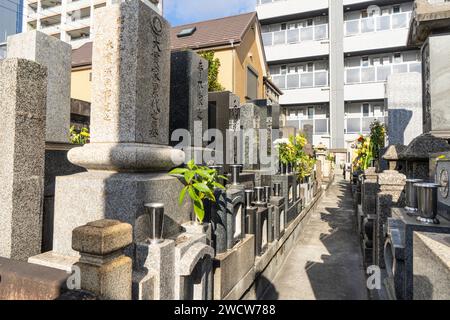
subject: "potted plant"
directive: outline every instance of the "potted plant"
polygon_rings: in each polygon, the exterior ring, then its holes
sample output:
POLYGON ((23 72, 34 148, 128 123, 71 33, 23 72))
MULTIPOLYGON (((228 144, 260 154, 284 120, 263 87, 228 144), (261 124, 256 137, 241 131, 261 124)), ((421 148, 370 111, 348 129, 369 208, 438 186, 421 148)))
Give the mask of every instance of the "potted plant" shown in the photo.
POLYGON ((195 219, 189 224, 195 228, 201 227, 204 231, 210 224, 203 223, 205 218, 205 201, 208 200, 212 202, 216 202, 214 194, 214 188, 226 189, 223 185, 218 182, 221 180, 228 180, 225 176, 219 174, 217 170, 209 168, 205 166, 199 166, 194 163, 194 160, 190 160, 187 164, 185 168, 176 168, 169 172, 169 174, 180 178, 186 186, 181 191, 179 195, 179 205, 181 206, 187 194, 193 204, 195 219))

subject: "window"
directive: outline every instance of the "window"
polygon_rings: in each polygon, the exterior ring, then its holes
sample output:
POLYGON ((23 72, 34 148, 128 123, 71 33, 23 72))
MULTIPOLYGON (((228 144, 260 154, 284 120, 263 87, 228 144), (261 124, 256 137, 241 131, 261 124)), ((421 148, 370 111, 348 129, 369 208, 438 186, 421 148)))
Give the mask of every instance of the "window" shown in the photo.
POLYGON ((286 74, 287 65, 286 67, 286 65, 282 65, 281 68, 281 74, 286 74))
POLYGON ((308 119, 313 119, 314 117, 314 107, 308 107, 308 119))
POLYGON ((287 28, 287 27, 286 23, 282 23, 281 26, 281 30, 286 30, 287 28))
POLYGON ((272 75, 280 74, 280 67, 278 66, 270 66, 269 68, 271 76, 272 75))
POLYGON ((253 71, 249 66, 247 69, 247 98, 251 100, 253 100, 257 99, 258 85, 258 77, 257 73, 253 71))
POLYGON ((369 66, 369 57, 365 56, 367 57, 362 57, 362 66, 365 67, 369 66))
POLYGON ((361 13, 361 18, 367 18, 368 17, 368 13, 367 10, 362 10, 361 13))
POLYGON ((364 117, 368 117, 370 112, 370 105, 368 103, 364 103, 362 107, 363 107, 363 115, 364 117))
POLYGON ((394 63, 402 63, 402 58, 401 53, 395 53, 394 56, 394 63))
POLYGON ((396 13, 400 13, 400 6, 396 5, 398 6, 394 6, 392 12, 393 10, 394 15, 396 13))

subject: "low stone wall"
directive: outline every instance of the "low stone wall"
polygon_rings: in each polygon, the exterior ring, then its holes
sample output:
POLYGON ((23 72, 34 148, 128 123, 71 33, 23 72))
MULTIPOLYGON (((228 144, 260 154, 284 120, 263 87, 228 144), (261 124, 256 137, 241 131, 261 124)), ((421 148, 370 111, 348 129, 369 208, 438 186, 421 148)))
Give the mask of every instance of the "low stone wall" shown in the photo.
MULTIPOLYGON (((274 279, 290 252, 298 241, 309 221, 311 215, 319 200, 322 196, 324 192, 322 188, 313 199, 290 224, 286 229, 284 235, 277 241, 272 242, 266 252, 261 257, 257 257, 253 268, 249 274, 253 275, 253 280, 248 288, 240 298, 244 300, 250 300, 261 299, 268 287, 274 279)), ((236 296, 231 297, 226 297, 226 299, 236 299, 236 296)), ((331 182, 326 186, 328 187, 331 182)))

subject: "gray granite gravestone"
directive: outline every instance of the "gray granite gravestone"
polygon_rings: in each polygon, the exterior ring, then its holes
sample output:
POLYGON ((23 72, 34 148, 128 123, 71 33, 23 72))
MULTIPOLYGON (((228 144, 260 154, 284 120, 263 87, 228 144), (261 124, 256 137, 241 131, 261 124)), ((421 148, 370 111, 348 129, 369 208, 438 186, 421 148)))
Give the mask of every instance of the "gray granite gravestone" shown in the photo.
POLYGON ((223 149, 215 151, 219 152, 222 161, 216 164, 224 165, 224 169, 225 173, 229 172, 229 168, 227 164, 235 163, 239 163, 239 159, 235 159, 235 152, 233 152, 236 145, 229 135, 227 135, 227 129, 235 132, 240 129, 240 101, 238 96, 228 91, 222 92, 212 92, 208 94, 208 129, 217 129, 222 133, 223 141, 223 149), (227 145, 228 147, 231 152, 227 152, 227 145))
POLYGON ((21 59, 5 59, 0 62, 0 108, 2 112, 0 119, 0 178, 2 184, 0 191, 0 256, 25 261, 30 257, 41 252, 42 226, 42 206, 44 187, 45 131, 45 124, 47 76, 46 68, 34 62, 21 59))
MULTIPOLYGON (((169 142, 170 26, 160 15, 140 0, 130 0, 101 8, 96 11, 93 57, 93 87, 91 143, 69 151, 68 157, 71 162, 85 168, 88 172, 56 178, 55 211, 54 254, 62 256, 71 256, 75 254, 71 247, 71 230, 90 221, 107 218, 130 223, 133 227, 133 243, 144 241, 149 235, 144 203, 156 202, 165 204, 165 220, 163 234, 167 237, 180 233, 181 224, 190 220, 191 204, 187 200, 180 208, 175 197, 184 186, 179 180, 166 174, 168 170, 180 164, 184 159, 184 153, 168 146, 169 142)), ((128 255, 132 255, 130 248, 128 255)))
POLYGON ((387 90, 388 118, 388 139, 390 145, 398 144, 407 145, 415 138, 422 133, 422 79, 420 73, 412 73, 392 74, 388 79, 386 89, 387 90))
MULTIPOLYGON (((176 129, 184 129, 189 131, 192 139, 188 142, 184 142, 188 146, 204 147, 205 143, 202 140, 203 133, 208 129, 208 62, 193 51, 180 51, 178 52, 172 52, 171 57, 170 113, 170 136, 176 129)), ((171 141, 170 145, 174 146, 179 142, 171 141)))
MULTIPOLYGON (((267 129, 267 106, 260 107, 252 103, 248 103, 241 106, 240 120, 242 131, 242 150, 244 170, 258 170, 261 168, 262 148, 263 138, 261 135, 263 130, 265 130, 266 136, 263 141, 267 141, 269 135, 267 129)), ((269 147, 266 143, 267 149, 269 147)))
POLYGON ((424 104, 423 114, 424 132, 430 132, 437 137, 450 138, 450 115, 448 111, 448 104, 450 88, 450 61, 448 58, 448 52, 450 52, 450 35, 445 34, 443 35, 434 35, 429 37, 422 47, 423 75, 423 106, 424 104))
POLYGON ((22 58, 34 61, 46 67, 48 75, 46 118, 46 142, 69 143, 70 113, 70 99, 72 51, 71 45, 64 42, 54 37, 38 31, 31 31, 8 37, 7 53, 7 57, 12 58, 22 58))

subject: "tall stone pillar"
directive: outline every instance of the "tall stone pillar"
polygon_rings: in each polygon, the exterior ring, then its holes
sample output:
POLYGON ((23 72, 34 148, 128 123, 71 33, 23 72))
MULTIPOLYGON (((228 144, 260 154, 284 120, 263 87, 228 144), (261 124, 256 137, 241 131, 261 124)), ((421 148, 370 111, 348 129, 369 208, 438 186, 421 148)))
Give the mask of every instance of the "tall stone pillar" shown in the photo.
POLYGON ((44 186, 45 132, 45 114, 47 79, 46 68, 34 62, 21 59, 5 59, 0 62, 0 109, 2 113, 0 120, 0 180, 2 184, 0 191, 0 256, 25 261, 29 257, 40 253, 42 234, 42 205, 44 186))
POLYGON ((31 31, 8 37, 7 54, 7 58, 22 58, 34 61, 46 67, 48 74, 46 118, 46 142, 69 143, 70 113, 70 99, 72 51, 71 45, 60 40, 54 37, 38 31, 31 31))
POLYGON ((388 171, 381 172, 378 176, 379 191, 377 195, 376 206, 376 210, 377 218, 376 216, 373 241, 374 239, 374 245, 373 254, 374 252, 373 262, 381 268, 385 268, 384 255, 385 234, 384 227, 389 217, 391 217, 391 208, 396 207, 403 206, 404 200, 403 192, 406 182, 406 176, 395 171, 388 171))
POLYGON ((343 32, 344 28, 344 23, 343 0, 329 0, 329 28, 330 50, 329 66, 330 78, 330 119, 331 149, 341 149, 345 147, 344 134, 344 55, 343 42, 344 36, 343 32))
MULTIPOLYGON (((184 186, 179 180, 166 174, 172 168, 182 163, 184 159, 184 152, 169 147, 170 39, 170 26, 167 21, 141 0, 131 0, 114 4, 96 10, 92 84, 93 98, 91 112, 91 143, 79 148, 72 149, 67 156, 71 162, 89 170, 84 173, 56 178, 54 241, 54 255, 71 256, 77 255, 71 248, 71 230, 94 220, 109 219, 122 221, 133 225, 133 243, 144 241, 149 235, 150 228, 144 214, 144 204, 150 202, 165 203, 164 237, 169 237, 179 233, 181 224, 190 220, 192 206, 188 200, 180 208, 176 197, 184 186)), ((126 253, 132 256, 132 246, 126 253)))

